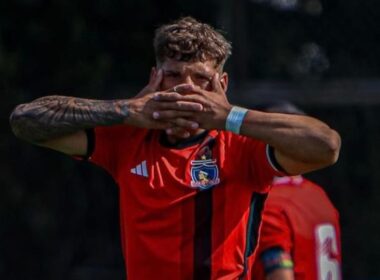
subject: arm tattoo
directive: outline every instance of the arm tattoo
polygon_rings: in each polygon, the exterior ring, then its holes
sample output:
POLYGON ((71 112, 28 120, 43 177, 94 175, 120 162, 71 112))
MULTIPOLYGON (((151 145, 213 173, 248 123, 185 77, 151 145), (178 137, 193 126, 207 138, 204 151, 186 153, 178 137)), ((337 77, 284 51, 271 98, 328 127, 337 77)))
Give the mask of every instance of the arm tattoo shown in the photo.
POLYGON ((46 96, 31 102, 17 106, 10 116, 10 122, 14 133, 19 137, 32 142, 36 143, 66 135, 85 129, 97 126, 104 126, 124 123, 122 122, 128 117, 127 100, 116 100, 104 101, 79 98, 62 96, 46 96))

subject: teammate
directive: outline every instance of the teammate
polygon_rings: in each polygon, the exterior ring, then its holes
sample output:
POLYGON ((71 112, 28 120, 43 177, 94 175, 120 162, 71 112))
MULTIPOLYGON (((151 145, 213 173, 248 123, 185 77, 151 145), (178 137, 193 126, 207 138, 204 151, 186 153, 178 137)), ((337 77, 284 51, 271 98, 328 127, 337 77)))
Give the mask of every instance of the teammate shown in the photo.
POLYGON ((154 41, 156 65, 152 70, 149 84, 135 97, 130 99, 102 101, 63 96, 47 96, 16 107, 10 118, 12 129, 17 136, 33 143, 71 155, 84 157, 108 170, 119 186, 120 194, 121 235, 126 261, 128 279, 234 279, 246 277, 247 259, 252 252, 249 230, 255 213, 253 205, 256 193, 267 191, 273 177, 285 173, 298 174, 326 167, 336 162, 340 147, 340 136, 322 121, 309 117, 264 113, 231 105, 227 99, 228 74, 223 71, 224 64, 231 52, 231 45, 222 35, 210 26, 189 17, 185 17, 157 29, 154 41))
MULTIPOLYGON (((320 280, 324 279, 335 280, 341 279, 341 252, 339 216, 337 211, 321 187, 300 176, 287 176, 275 178, 264 207, 258 245, 252 270, 252 280, 274 280, 301 280, 320 280)), ((276 103, 266 107, 264 111, 294 114, 305 114, 290 103, 276 103)))

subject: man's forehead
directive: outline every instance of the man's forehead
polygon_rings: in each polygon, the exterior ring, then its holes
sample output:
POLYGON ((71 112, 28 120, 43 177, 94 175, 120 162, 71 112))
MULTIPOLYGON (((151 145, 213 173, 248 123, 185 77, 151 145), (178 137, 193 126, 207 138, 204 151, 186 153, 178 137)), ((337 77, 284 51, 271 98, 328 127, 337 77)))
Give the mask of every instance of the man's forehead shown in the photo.
POLYGON ((214 60, 210 60, 202 62, 202 61, 187 62, 183 61, 179 61, 172 59, 167 59, 162 63, 161 68, 165 71, 176 71, 180 72, 192 70, 190 71, 199 71, 204 72, 211 73, 215 72, 216 68, 215 64, 216 64, 214 60))

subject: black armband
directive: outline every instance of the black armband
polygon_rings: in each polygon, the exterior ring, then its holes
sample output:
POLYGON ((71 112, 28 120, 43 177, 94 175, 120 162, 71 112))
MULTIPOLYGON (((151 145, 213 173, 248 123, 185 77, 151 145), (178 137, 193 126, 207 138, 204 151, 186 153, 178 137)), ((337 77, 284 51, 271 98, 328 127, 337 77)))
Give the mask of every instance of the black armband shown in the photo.
POLYGON ((282 172, 287 174, 287 173, 284 169, 278 162, 275 156, 274 149, 272 146, 268 145, 267 146, 267 153, 268 159, 273 167, 278 171, 282 172))
POLYGON ((261 260, 264 267, 264 270, 267 275, 277 269, 293 269, 293 262, 291 257, 289 253, 285 252, 282 248, 274 247, 276 248, 272 248, 265 251, 261 254, 261 260))

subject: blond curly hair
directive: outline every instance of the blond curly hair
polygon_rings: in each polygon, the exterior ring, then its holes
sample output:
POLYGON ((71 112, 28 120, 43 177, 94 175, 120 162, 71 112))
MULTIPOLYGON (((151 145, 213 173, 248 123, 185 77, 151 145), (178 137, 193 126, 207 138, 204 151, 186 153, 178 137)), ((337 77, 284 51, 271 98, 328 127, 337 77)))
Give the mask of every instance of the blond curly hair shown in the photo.
POLYGON ((231 54, 231 45, 220 32, 216 30, 208 24, 202 23, 191 17, 183 17, 169 24, 163 25, 156 30, 154 40, 154 47, 157 65, 162 64, 167 57, 178 61, 191 61, 189 62, 200 61, 202 62, 210 60, 214 60, 217 68, 218 67, 222 69, 226 61, 231 54))

